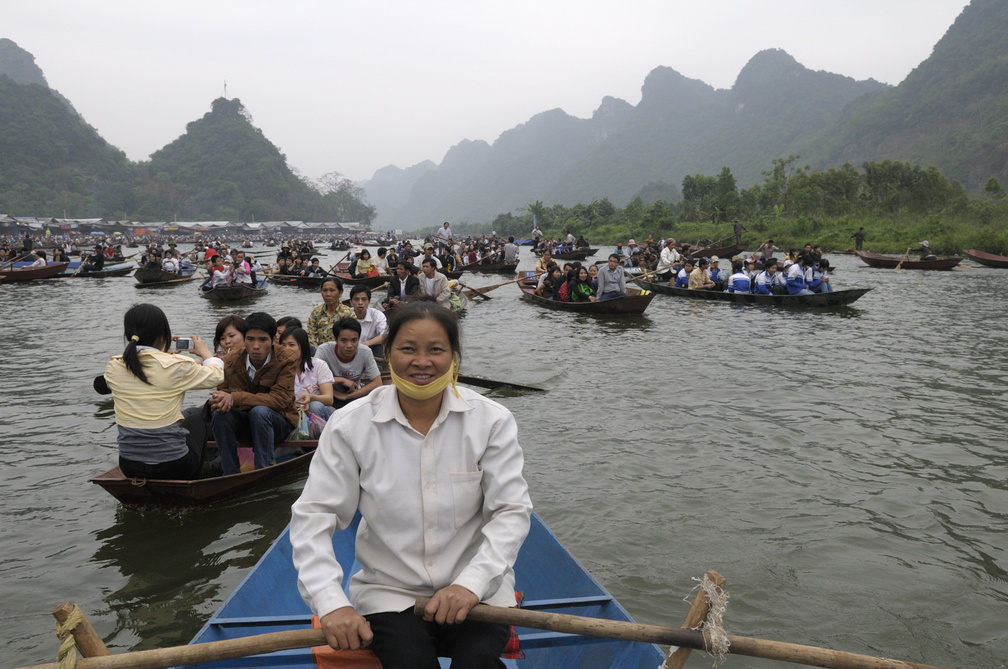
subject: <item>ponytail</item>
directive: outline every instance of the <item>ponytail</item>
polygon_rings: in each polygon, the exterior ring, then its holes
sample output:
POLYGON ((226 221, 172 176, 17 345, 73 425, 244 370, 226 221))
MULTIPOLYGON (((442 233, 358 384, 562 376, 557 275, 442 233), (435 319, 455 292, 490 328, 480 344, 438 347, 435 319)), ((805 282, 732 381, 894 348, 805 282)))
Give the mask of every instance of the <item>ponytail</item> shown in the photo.
POLYGON ((123 361, 128 370, 143 382, 150 384, 144 372, 140 361, 137 347, 139 342, 139 336, 134 334, 130 336, 122 355, 123 361))

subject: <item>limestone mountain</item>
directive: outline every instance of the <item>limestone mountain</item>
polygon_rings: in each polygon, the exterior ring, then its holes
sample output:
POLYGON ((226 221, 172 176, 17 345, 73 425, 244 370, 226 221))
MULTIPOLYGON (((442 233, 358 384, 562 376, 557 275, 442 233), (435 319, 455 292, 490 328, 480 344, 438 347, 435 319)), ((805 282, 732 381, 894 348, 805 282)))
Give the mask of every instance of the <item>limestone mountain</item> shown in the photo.
MULTIPOLYGON (((439 220, 485 220, 537 200, 568 205, 605 198, 622 205, 648 184, 678 185, 684 176, 695 173, 716 173, 729 164, 740 182, 756 182, 774 157, 787 154, 839 118, 845 105, 860 96, 887 88, 874 80, 860 82, 839 75, 808 70, 783 51, 767 50, 752 57, 730 90, 717 90, 703 82, 685 77, 667 66, 654 69, 643 82, 641 103, 635 105, 607 97, 590 119, 576 119, 559 110, 547 111, 502 134, 493 144, 466 142, 450 149, 442 164, 414 173, 416 180, 401 179, 400 184, 410 188, 408 196, 399 191, 392 202, 371 193, 384 227, 426 227, 439 220)), ((383 168, 383 178, 389 181, 391 168, 383 168)))
POLYGON ((320 208, 321 195, 291 171, 283 154, 252 124, 250 116, 238 99, 217 98, 202 118, 189 123, 184 134, 153 154, 149 162, 140 164, 144 193, 145 209, 138 212, 140 219, 167 218, 169 213, 181 219, 250 220, 311 220, 320 208))

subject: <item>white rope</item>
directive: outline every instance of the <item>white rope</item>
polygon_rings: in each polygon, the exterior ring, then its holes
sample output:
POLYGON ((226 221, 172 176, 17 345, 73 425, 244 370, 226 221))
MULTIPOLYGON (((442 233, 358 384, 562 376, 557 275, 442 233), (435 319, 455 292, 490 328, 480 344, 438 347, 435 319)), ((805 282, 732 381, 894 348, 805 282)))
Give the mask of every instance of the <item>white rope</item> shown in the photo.
MULTIPOLYGON (((697 583, 685 597, 683 601, 690 602, 694 598, 694 594, 698 588, 702 589, 710 606, 706 618, 691 629, 704 632, 706 640, 709 646, 706 650, 714 659, 713 667, 716 667, 723 663, 729 651, 730 643, 728 636, 723 627, 723 617, 726 610, 729 596, 727 592, 712 581, 705 574, 703 578, 692 577, 697 583)), ((657 669, 667 669, 667 657, 657 669)))

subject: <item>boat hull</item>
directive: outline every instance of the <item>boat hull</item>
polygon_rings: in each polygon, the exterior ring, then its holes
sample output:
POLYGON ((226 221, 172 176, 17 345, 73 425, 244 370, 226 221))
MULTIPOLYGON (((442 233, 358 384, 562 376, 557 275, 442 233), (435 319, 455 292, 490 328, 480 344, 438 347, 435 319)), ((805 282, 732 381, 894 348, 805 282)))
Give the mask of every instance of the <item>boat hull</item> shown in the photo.
POLYGON ((63 275, 73 278, 105 278, 127 276, 136 269, 133 263, 129 263, 114 265, 105 265, 102 270, 89 272, 77 271, 82 263, 78 261, 70 263, 68 267, 64 270, 63 275))
POLYGON ((175 283, 181 280, 187 280, 195 278, 195 267, 190 266, 180 272, 169 272, 160 268, 140 267, 135 270, 134 277, 139 284, 152 284, 175 283))
MULTIPOLYGON (((88 480, 100 486, 124 505, 181 508, 200 507, 254 489, 262 488, 271 481, 306 469, 317 446, 317 440, 305 441, 288 441, 276 447, 276 459, 287 458, 270 467, 231 475, 192 480, 136 479, 125 476, 118 466, 88 480)), ((207 448, 216 449, 211 441, 207 448)))
POLYGON ((641 287, 656 293, 694 300, 727 302, 738 304, 801 308, 846 306, 854 302, 868 292, 869 288, 841 290, 828 293, 815 293, 811 295, 765 295, 749 293, 731 293, 723 291, 692 290, 674 287, 661 283, 654 283, 644 279, 638 279, 634 282, 641 287))
POLYGON ((260 279, 256 288, 250 285, 235 284, 222 286, 218 286, 207 291, 200 289, 200 296, 215 302, 232 302, 259 297, 267 292, 266 279, 260 279))
POLYGON ((537 305, 549 309, 594 315, 618 316, 625 315, 642 315, 653 298, 655 293, 640 293, 611 299, 592 302, 588 301, 566 302, 544 298, 534 294, 535 283, 523 281, 518 283, 524 299, 537 305))
MULTIPOLYGON (((311 628, 311 613, 298 593, 288 528, 282 533, 251 572, 194 638, 192 644, 238 638, 262 633, 311 628)), ((537 515, 533 514, 529 533, 515 563, 516 589, 524 594, 524 609, 632 622, 628 613, 584 568, 537 515)), ((654 669, 665 659, 661 649, 652 644, 550 632, 518 627, 517 631, 525 657, 521 660, 502 660, 509 669, 577 668, 581 669, 640 668, 654 669)), ((344 588, 359 567, 354 558, 354 545, 359 519, 359 515, 347 529, 333 534, 333 547, 344 573, 344 588)), ((267 666, 277 669, 306 669, 315 667, 312 651, 306 648, 256 657, 255 666, 267 666)), ((248 667, 252 664, 247 657, 194 666, 217 667, 248 667)))
POLYGON ((515 273, 517 270, 518 263, 511 263, 499 262, 497 263, 487 263, 483 264, 477 263, 469 265, 464 265, 461 269, 472 272, 487 273, 515 273))
POLYGON ((8 269, 0 270, 0 282, 7 283, 23 282, 53 278, 62 274, 70 264, 66 262, 61 263, 54 263, 34 268, 29 267, 19 268, 15 267, 8 269))
POLYGON ((965 255, 976 262, 987 267, 1000 268, 1008 268, 1008 256, 1002 256, 973 249, 963 251, 965 255))
POLYGON ((854 251, 860 259, 871 267, 893 269, 898 266, 902 269, 931 270, 951 270, 961 262, 962 258, 956 257, 931 260, 910 260, 863 251, 854 251))
POLYGON ((713 247, 690 249, 690 255, 694 258, 699 258, 704 257, 709 258, 713 256, 729 259, 734 256, 745 251, 747 247, 744 243, 735 245, 720 247, 713 247))

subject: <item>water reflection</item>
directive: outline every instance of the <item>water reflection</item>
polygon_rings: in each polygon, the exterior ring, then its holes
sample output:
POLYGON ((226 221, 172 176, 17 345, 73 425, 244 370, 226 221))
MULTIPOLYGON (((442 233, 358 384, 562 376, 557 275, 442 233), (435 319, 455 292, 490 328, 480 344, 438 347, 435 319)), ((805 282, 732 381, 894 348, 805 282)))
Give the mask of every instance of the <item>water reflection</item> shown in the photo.
POLYGON ((109 612, 115 619, 114 630, 108 644, 125 648, 153 648, 176 643, 194 634, 236 583, 235 575, 253 566, 267 547, 289 520, 289 507, 298 493, 288 487, 273 494, 260 494, 204 510, 181 512, 158 510, 137 511, 120 507, 115 511, 115 524, 93 533, 98 545, 91 560, 97 569, 116 569, 122 586, 103 595, 109 612))

